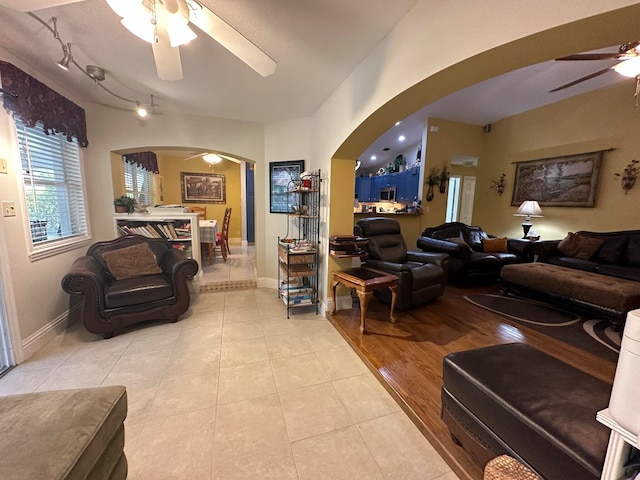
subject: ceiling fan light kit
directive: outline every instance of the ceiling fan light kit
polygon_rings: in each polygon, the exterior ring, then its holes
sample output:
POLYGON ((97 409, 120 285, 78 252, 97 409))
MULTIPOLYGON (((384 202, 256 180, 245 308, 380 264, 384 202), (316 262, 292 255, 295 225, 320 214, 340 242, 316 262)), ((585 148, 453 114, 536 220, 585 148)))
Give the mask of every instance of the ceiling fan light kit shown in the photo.
POLYGON ((198 37, 188 24, 190 23, 215 40, 262 76, 268 76, 274 73, 277 63, 245 37, 198 1, 192 0, 107 0, 108 5, 121 18, 121 22, 127 29, 140 38, 152 44, 154 58, 159 79, 169 81, 174 81, 183 79, 181 60, 178 47, 186 44, 198 37))

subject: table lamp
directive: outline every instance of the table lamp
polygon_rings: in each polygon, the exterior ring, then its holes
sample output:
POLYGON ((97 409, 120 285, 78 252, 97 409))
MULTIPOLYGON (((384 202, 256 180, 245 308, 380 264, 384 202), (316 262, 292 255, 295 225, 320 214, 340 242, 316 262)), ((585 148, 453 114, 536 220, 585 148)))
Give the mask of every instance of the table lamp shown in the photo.
POLYGON ((527 200, 521 204, 517 210, 513 215, 516 216, 525 216, 525 219, 522 225, 524 233, 524 237, 522 238, 527 238, 528 233, 532 226, 531 222, 530 217, 542 217, 542 211, 537 201, 527 200))

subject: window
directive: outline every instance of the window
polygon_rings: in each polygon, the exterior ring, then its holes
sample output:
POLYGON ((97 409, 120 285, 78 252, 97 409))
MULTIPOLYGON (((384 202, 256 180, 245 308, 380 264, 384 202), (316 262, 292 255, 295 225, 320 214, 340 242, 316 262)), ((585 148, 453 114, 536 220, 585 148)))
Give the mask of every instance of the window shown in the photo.
POLYGON ((139 165, 127 162, 123 158, 124 166, 125 192, 127 196, 134 198, 138 204, 147 205, 152 205, 154 198, 154 173, 148 171, 140 167, 139 165))
POLYGON ((84 240, 88 233, 86 217, 82 173, 78 143, 68 141, 63 134, 45 134, 40 123, 33 127, 26 127, 19 118, 14 117, 17 133, 21 161, 25 200, 29 219, 32 245, 35 251, 47 248, 61 240, 75 237, 84 240))

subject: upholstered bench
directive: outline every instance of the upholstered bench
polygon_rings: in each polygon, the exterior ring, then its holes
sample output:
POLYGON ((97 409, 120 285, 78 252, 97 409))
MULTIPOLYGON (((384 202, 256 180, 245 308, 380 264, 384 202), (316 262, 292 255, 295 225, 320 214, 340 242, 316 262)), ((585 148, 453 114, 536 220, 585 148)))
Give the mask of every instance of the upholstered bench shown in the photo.
POLYGON ((611 388, 608 384, 525 344, 505 344, 449 354, 445 357, 443 365, 442 417, 450 432, 453 440, 463 446, 481 467, 498 455, 507 454, 526 465, 547 480, 585 479, 599 479, 605 456, 610 431, 596 420, 596 412, 608 406, 611 388))
POLYGON ((80 480, 85 479, 98 480, 120 480, 127 478, 127 462, 124 453, 124 422, 127 411, 126 389, 120 385, 95 388, 55 391, 0 397, 0 478, 7 480, 80 480))
POLYGON ((640 308, 640 282, 602 274, 590 272, 543 263, 530 263, 504 266, 501 272, 501 279, 508 291, 513 289, 517 292, 528 293, 561 304, 573 306, 592 314, 600 315, 609 320, 616 329, 620 329, 628 312, 635 309, 640 308))

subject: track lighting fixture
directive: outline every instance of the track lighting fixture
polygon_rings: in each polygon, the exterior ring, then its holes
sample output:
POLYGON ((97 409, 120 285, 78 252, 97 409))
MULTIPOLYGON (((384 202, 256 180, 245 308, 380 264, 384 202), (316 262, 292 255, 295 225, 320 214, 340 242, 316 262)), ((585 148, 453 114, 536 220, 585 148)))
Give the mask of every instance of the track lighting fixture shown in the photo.
POLYGON ((63 50, 63 58, 58 62, 58 66, 62 69, 66 71, 70 70, 69 69, 69 64, 73 59, 72 55, 71 54, 71 45, 72 44, 68 43, 67 44, 62 46, 63 50))
MULTIPOLYGON (((63 57, 58 63, 59 67, 67 71, 70 69, 69 65, 72 64, 88 77, 92 79, 99 87, 109 94, 125 102, 135 104, 136 108, 136 113, 141 117, 147 116, 148 112, 146 106, 136 99, 131 99, 121 96, 110 90, 101 83, 105 78, 105 71, 101 67, 93 65, 87 65, 86 69, 82 67, 76 62, 71 53, 71 44, 63 42, 57 30, 57 17, 52 18, 53 27, 32 12, 26 13, 44 26, 52 33, 54 38, 60 43, 63 51, 63 57)), ((154 103, 153 95, 150 95, 150 103, 146 104, 152 109, 156 106, 154 103)))

